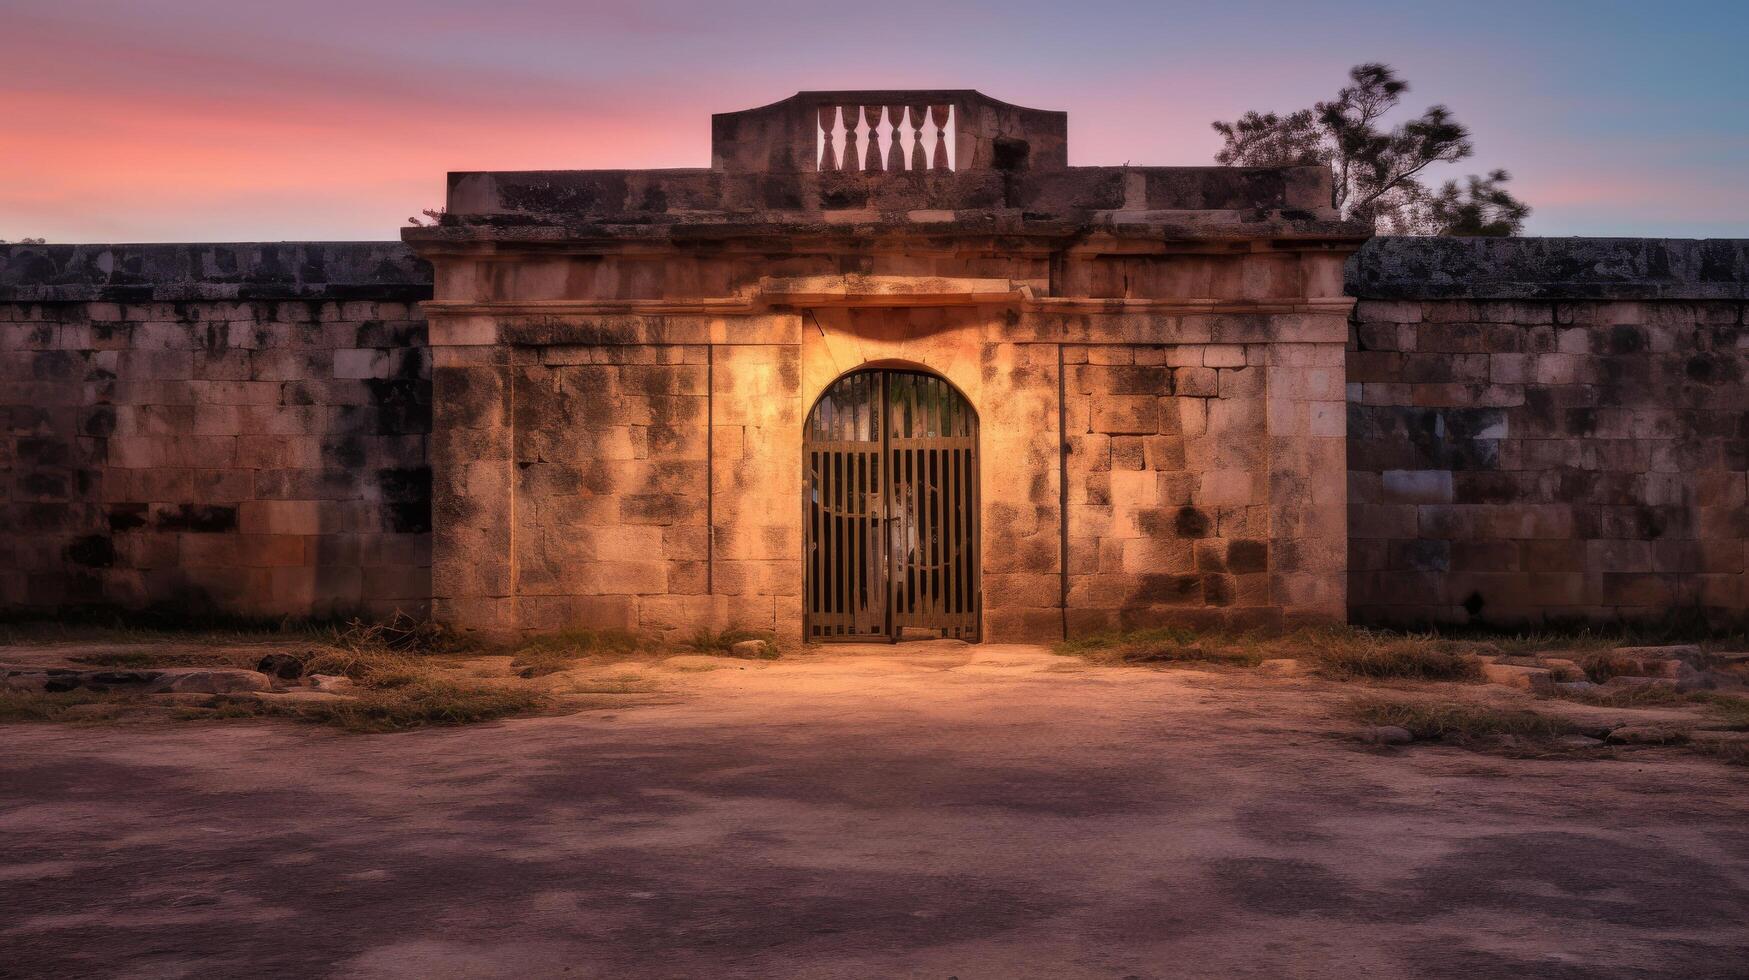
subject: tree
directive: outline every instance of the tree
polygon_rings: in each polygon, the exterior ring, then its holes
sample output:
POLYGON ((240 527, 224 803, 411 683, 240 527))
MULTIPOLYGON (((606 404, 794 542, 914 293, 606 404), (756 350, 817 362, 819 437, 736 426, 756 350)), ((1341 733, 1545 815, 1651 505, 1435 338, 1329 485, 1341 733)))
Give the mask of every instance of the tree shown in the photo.
POLYGON ((1386 130, 1380 120, 1398 105, 1409 86, 1387 64, 1367 63, 1350 69, 1350 84, 1340 90, 1335 99, 1284 115, 1249 111, 1233 122, 1216 121, 1212 125, 1225 141, 1215 160, 1231 166, 1326 165, 1334 172, 1335 205, 1345 219, 1371 224, 1378 231, 1401 234, 1505 236, 1519 233, 1531 209, 1504 189, 1511 176, 1504 170, 1444 183, 1437 192, 1428 189, 1424 172, 1433 164, 1460 162, 1474 153, 1469 133, 1442 104, 1429 107, 1419 116, 1386 130))
POLYGON ((8 243, 5 239, 0 239, 0 245, 8 244, 31 245, 39 245, 46 244, 46 240, 42 238, 32 238, 26 237, 20 239, 14 243, 8 243))

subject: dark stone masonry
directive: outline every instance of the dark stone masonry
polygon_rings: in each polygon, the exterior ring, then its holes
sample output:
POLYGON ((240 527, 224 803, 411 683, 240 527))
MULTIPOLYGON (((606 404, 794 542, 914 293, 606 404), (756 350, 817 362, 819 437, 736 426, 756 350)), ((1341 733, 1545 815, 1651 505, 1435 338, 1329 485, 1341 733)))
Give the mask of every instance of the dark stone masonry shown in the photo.
MULTIPOLYGON (((0 606, 14 612, 100 606, 273 616, 422 613, 429 594, 431 384, 418 301, 430 297, 430 270, 398 242, 128 246, 11 246, 0 249, 0 392, 5 420, 0 606)), ((1641 619, 1696 611, 1717 622, 1743 622, 1749 525, 1749 393, 1743 307, 1749 295, 1749 241, 1373 239, 1348 265, 1348 291, 1358 297, 1348 352, 1349 516, 1348 605, 1353 622, 1399 624, 1641 619)), ((1265 548, 1236 544, 1220 556, 1237 582, 1267 566, 1265 548)), ((1188 507, 1163 534, 1205 539, 1207 519, 1188 507)), ((1136 437, 1139 459, 1153 445, 1136 437)))
POLYGON ((1353 621, 1390 624, 1645 620, 1678 613, 1741 624, 1745 611, 1746 472, 1749 468, 1749 343, 1743 312, 1749 293, 1749 242, 1610 239, 1374 239, 1350 262, 1348 290, 1358 297, 1347 365, 1349 401, 1349 609, 1353 621))
POLYGON ((415 303, 430 296, 430 269, 396 243, 16 246, 0 248, 0 415, 7 423, 0 451, 5 519, 0 522, 0 609, 43 612, 92 606, 255 617, 423 614, 429 597, 430 470, 425 457, 432 397, 425 325, 415 303))

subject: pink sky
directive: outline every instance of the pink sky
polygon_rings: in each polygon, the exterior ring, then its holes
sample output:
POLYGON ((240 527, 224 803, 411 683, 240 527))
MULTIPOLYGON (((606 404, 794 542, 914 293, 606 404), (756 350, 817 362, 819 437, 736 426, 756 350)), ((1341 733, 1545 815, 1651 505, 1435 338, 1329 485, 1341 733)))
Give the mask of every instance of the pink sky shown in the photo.
POLYGON ((708 164, 708 113, 765 104, 804 88, 973 86, 1006 101, 1070 111, 1072 164, 1207 165, 1218 143, 1207 122, 1251 108, 1294 108, 1331 94, 1352 62, 1387 59, 1415 84, 1408 108, 1444 101, 1474 130, 1480 154, 1443 177, 1504 165, 1515 173, 1517 191, 1537 208, 1529 230, 1539 234, 1749 235, 1749 89, 1742 56, 1713 60, 1704 48, 1749 23, 1739 7, 1697 2, 1708 19, 1632 21, 1631 7, 1592 3, 1589 21, 1545 17, 1501 4, 1488 31, 1402 13, 1346 22, 1336 2, 1312 15, 1301 5, 1108 2, 969 4, 702 3, 685 0, 627 3, 310 0, 297 6, 168 0, 152 3, 13 0, 0 20, 0 238, 45 237, 52 241, 392 239, 409 214, 440 205, 446 170, 690 166, 708 164))

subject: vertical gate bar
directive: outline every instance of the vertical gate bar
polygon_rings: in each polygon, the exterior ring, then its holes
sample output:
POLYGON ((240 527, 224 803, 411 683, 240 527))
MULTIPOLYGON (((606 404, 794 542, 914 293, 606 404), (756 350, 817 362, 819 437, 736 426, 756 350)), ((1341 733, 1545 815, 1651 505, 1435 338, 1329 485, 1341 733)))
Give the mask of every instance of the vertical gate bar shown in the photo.
MULTIPOLYGON (((951 444, 942 451, 944 480, 944 518, 945 522, 943 611, 953 636, 959 636, 957 617, 958 611, 959 553, 958 549, 959 517, 957 502, 957 483, 956 474, 958 451, 951 444)), ((950 404, 947 412, 951 416, 952 409, 950 404)))
MULTIPOLYGON (((840 615, 841 633, 848 620, 850 609, 848 598, 848 570, 845 563, 848 534, 847 521, 847 494, 851 469, 849 454, 844 451, 841 444, 837 455, 839 469, 837 479, 838 489, 836 505, 836 545, 835 549, 837 569, 837 607, 840 615)), ((848 425, 841 425, 841 436, 848 425)))
POLYGON ((806 635, 813 637, 817 628, 817 608, 814 595, 819 581, 816 525, 818 520, 818 509, 814 504, 818 494, 817 463, 818 451, 808 451, 805 456, 808 473, 806 484, 806 493, 803 504, 805 510, 804 519, 805 553, 808 584, 805 609, 807 622, 806 635))
POLYGON ((967 485, 965 465, 970 456, 970 450, 962 448, 955 451, 954 467, 956 491, 956 510, 958 514, 956 537, 956 608, 957 634, 963 639, 969 633, 966 617, 968 602, 969 569, 968 565, 970 520, 969 509, 967 505, 967 485))
POLYGON ((901 634, 916 608, 916 549, 910 546, 916 535, 916 508, 910 500, 916 468, 911 462, 911 436, 915 436, 916 418, 916 384, 910 374, 900 374, 899 379, 899 402, 904 412, 904 447, 899 453, 899 520, 899 586, 903 617, 895 629, 895 634, 901 634))
POLYGON ((866 451, 858 452, 860 492, 858 504, 858 525, 857 545, 858 579, 859 634, 870 632, 870 618, 874 608, 869 570, 870 542, 870 484, 872 475, 869 455, 866 451))
POLYGON ((846 567, 844 562, 847 533, 845 513, 847 481, 849 466, 848 454, 841 449, 836 453, 837 469, 835 480, 837 487, 835 506, 835 557, 836 589, 835 604, 840 617, 840 632, 843 632, 849 610, 846 567))
POLYGON ((963 466, 969 453, 962 448, 954 451, 954 474, 956 522, 955 545, 955 612, 959 634, 963 639, 965 632, 964 615, 966 607, 967 566, 966 568, 968 516, 965 505, 966 485, 963 466))
POLYGON ((971 485, 971 504, 973 515, 971 542, 972 555, 970 565, 972 592, 971 608, 974 638, 982 640, 981 597, 982 575, 982 563, 981 464, 980 454, 976 452, 979 436, 979 426, 976 419, 972 421, 971 433, 974 450, 970 463, 971 485))
POLYGON ((879 529, 882 551, 883 630, 890 640, 893 636, 893 601, 892 490, 891 445, 893 425, 890 372, 883 371, 878 375, 882 408, 880 452, 881 506, 879 529))
POLYGON ((827 490, 823 505, 826 531, 822 547, 827 570, 824 580, 823 602, 830 613, 830 631, 836 634, 837 628, 838 551, 836 537, 839 452, 835 447, 826 456, 826 480, 827 490))
MULTIPOLYGON (((933 627, 942 623, 943 603, 943 578, 945 558, 944 511, 943 507, 942 452, 938 444, 930 452, 930 463, 932 494, 930 503, 933 526, 932 543, 932 573, 931 590, 933 627)), ((942 416, 944 383, 939 379, 933 379, 931 386, 931 410, 934 421, 932 436, 938 440, 944 430, 942 416)))
POLYGON ((916 540, 918 536, 917 517, 915 502, 915 449, 907 448, 903 454, 905 473, 903 484, 905 501, 903 510, 906 526, 902 543, 904 568, 903 572, 904 608, 907 621, 915 613, 916 540))
POLYGON ((926 530, 919 564, 922 572, 920 587, 920 624, 928 626, 935 612, 935 578, 937 571, 935 547, 939 532, 933 505, 934 476, 933 472, 934 454, 928 441, 938 429, 935 413, 934 379, 925 377, 922 384, 921 404, 924 423, 919 452, 922 520, 926 530))
POLYGON ((931 467, 933 455, 928 442, 936 427, 933 415, 933 379, 925 378, 921 384, 920 403, 924 422, 919 447, 920 517, 924 530, 920 543, 920 597, 919 601, 920 625, 929 625, 928 619, 934 612, 933 601, 934 547, 937 531, 933 510, 931 467))
MULTIPOLYGON (((856 568, 855 575, 855 601, 857 616, 857 631, 860 635, 865 630, 868 607, 866 573, 866 542, 867 458, 865 453, 859 451, 856 455, 857 465, 857 497, 855 505, 856 532, 851 548, 856 568)), ((859 417, 864 409, 859 407, 859 417)))

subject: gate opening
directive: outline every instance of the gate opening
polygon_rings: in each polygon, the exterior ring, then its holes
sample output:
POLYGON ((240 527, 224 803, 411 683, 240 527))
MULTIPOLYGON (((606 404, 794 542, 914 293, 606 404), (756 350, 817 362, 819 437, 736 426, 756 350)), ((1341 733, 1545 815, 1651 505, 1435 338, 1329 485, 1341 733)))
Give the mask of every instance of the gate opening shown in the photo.
POLYGON ((977 416, 965 398, 941 377, 919 371, 872 369, 846 374, 827 388, 808 415, 804 429, 804 635, 810 640, 895 640, 915 632, 973 641, 980 639, 977 416))

